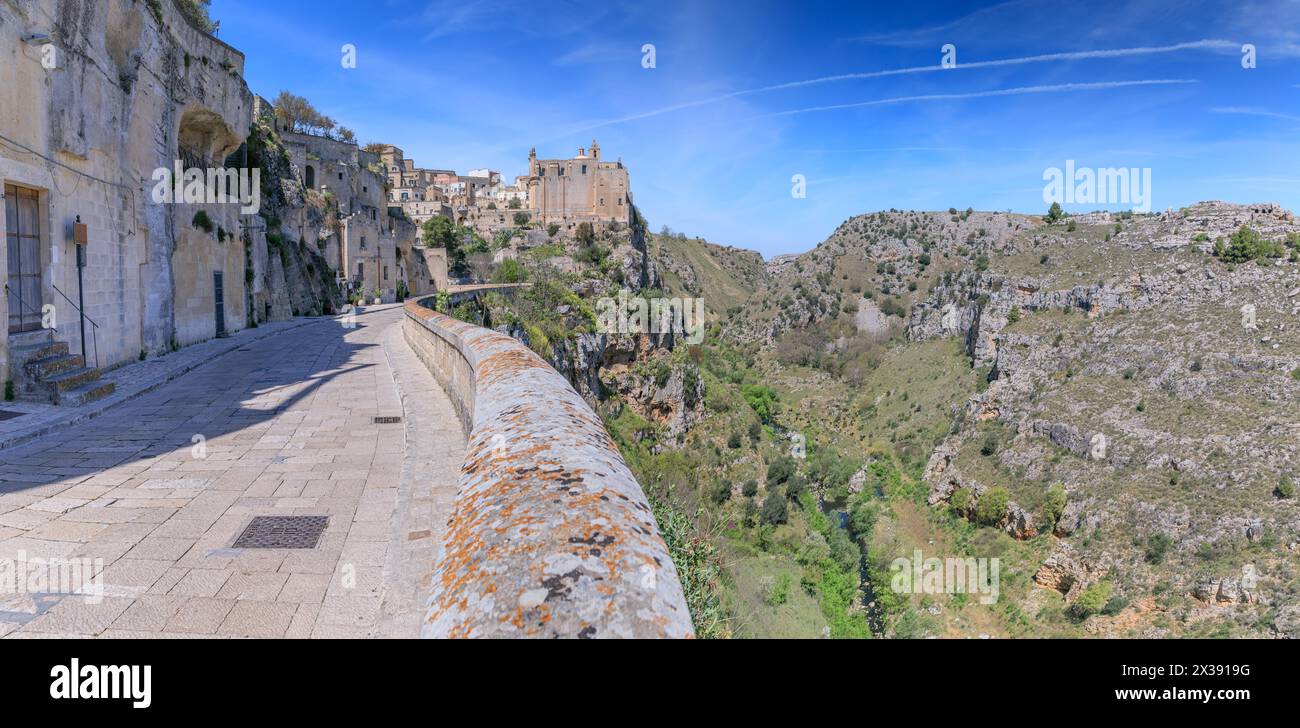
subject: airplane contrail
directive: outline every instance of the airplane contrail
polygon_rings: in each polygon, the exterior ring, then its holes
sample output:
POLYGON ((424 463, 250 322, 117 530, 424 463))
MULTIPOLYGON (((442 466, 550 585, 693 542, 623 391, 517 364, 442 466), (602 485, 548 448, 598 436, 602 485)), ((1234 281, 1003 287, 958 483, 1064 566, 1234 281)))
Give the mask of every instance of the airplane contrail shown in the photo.
POLYGON ((1068 61, 1148 55, 1200 49, 1236 49, 1238 44, 1225 40, 1204 39, 1170 45, 1066 52, 985 61, 959 62, 951 68, 935 65, 833 75, 729 92, 724 94, 668 106, 619 118, 600 121, 568 130, 566 134, 578 133, 615 124, 644 119, 686 109, 708 105, 739 97, 820 84, 951 70, 1008 66, 1058 61, 1068 61))
POLYGON ((1211 108, 1211 112, 1218 113, 1237 114, 1276 118, 1292 121, 1300 121, 1300 116, 1291 115, 1283 113, 1253 108, 1243 107, 1217 107, 1211 108))
POLYGON ((796 109, 759 115, 751 118, 765 118, 834 110, 920 101, 963 99, 1070 91, 1097 90, 1138 86, 1198 83, 1193 79, 1150 79, 1146 80, 1116 81, 1046 85, 961 93, 917 95, 796 109))

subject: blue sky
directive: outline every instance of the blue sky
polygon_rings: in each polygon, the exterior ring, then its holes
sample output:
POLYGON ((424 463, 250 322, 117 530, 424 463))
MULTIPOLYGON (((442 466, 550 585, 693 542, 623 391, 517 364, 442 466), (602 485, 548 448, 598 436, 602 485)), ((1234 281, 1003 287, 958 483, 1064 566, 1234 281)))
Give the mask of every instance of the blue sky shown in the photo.
MULTIPOLYGON (((1043 211, 1044 170, 1073 159, 1078 166, 1150 168, 1154 210, 1212 198, 1240 202, 1274 201, 1300 211, 1300 1, 1230 2, 993 2, 713 3, 697 0, 636 3, 470 0, 268 3, 263 0, 213 0, 211 15, 221 22, 220 37, 246 53, 246 79, 254 92, 271 99, 282 89, 306 96, 321 110, 357 132, 360 141, 397 143, 420 166, 457 169, 492 167, 510 178, 525 171, 530 146, 542 157, 569 157, 596 137, 606 158, 621 157, 630 169, 633 195, 650 224, 772 254, 811 249, 851 215, 888 208, 1043 211), (340 61, 345 42, 357 46, 357 68, 344 70, 340 61), (937 70, 945 43, 956 46, 956 68, 937 70), (1257 68, 1243 70, 1241 45, 1257 47, 1257 68), (796 173, 807 179, 806 198, 790 195, 796 173), (642 68, 642 48, 654 44, 656 68, 642 68)), ((1066 205, 1074 211, 1120 205, 1066 205)))

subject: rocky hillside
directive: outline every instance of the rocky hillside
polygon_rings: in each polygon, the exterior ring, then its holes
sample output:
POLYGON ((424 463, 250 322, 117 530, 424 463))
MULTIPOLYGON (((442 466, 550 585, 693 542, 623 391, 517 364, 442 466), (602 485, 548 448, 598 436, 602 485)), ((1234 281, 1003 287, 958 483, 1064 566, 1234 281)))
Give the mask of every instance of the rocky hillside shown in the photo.
POLYGON ((498 311, 496 324, 541 350, 602 413, 644 486, 696 528, 714 557, 690 556, 690 565, 713 563, 720 575, 710 581, 719 634, 937 636, 1299 636, 1300 514, 1293 486, 1300 472, 1300 224, 1277 206, 1203 203, 1182 210, 1146 215, 1096 213, 1047 223, 1042 217, 973 211, 881 212, 851 217, 813 251, 763 262, 757 254, 667 232, 619 243, 620 231, 601 231, 598 244, 611 254, 593 257, 571 241, 550 241, 546 253, 580 261, 561 283, 573 298, 548 302, 568 329, 548 329, 537 311, 512 319, 498 311), (644 295, 699 296, 716 320, 698 347, 663 337, 598 335, 585 310, 619 288, 644 295), (992 606, 948 596, 891 594, 889 563, 918 549, 944 556, 1002 559, 1003 593, 992 606))
POLYGON ((734 247, 716 245, 699 238, 688 238, 683 234, 666 230, 652 236, 649 245, 650 254, 660 273, 665 291, 673 295, 705 298, 706 310, 717 316, 734 316, 760 286, 767 282, 768 271, 761 255, 756 252, 734 247))
MULTIPOLYGON (((1300 323, 1300 270, 1294 252, 1300 229, 1290 214, 1273 207, 1205 203, 1177 212, 1119 220, 1096 216, 1072 225, 1043 226, 1021 235, 983 271, 965 271, 936 286, 911 312, 907 332, 911 339, 958 336, 974 366, 989 370, 989 387, 962 404, 961 428, 937 447, 925 472, 931 504, 950 503, 960 490, 963 509, 972 513, 990 487, 1004 487, 1012 499, 1002 525, 1018 539, 1049 531, 1061 539, 1035 579, 1069 598, 1100 581, 1143 605, 1143 634, 1179 632, 1160 625, 1154 596, 1170 592, 1194 599, 1188 619, 1236 616, 1244 626, 1268 612, 1274 630, 1295 630, 1300 511, 1290 485, 1300 463, 1300 323), (1279 245, 1272 253, 1234 263, 1230 254, 1213 250, 1244 227, 1279 245), (1065 491, 1064 509, 1049 506, 1053 486, 1065 491)), ((1100 621, 1098 632, 1116 631, 1114 625, 1100 621)))
MULTIPOLYGON (((860 367, 869 372, 888 361, 905 367, 917 343, 955 339, 986 385, 945 406, 953 416, 948 435, 919 443, 930 454, 923 475, 928 504, 1042 546, 1039 564, 1028 564, 1040 589, 1027 591, 1021 609, 1041 609, 1044 590, 1056 590, 1068 606, 1092 585, 1110 594, 1113 614, 1093 616, 1086 629, 1103 634, 1196 634, 1200 622, 1262 635, 1296 631, 1300 514, 1292 485, 1300 469, 1300 263, 1300 223, 1278 206, 1203 203, 1182 210, 1148 215, 1098 213, 1047 225, 1042 219, 1001 213, 892 211, 851 218, 812 252, 771 261, 768 278, 730 330, 738 344, 758 344, 779 369, 810 367, 843 382, 869 340, 885 347, 860 367), (991 519, 978 505, 991 490, 1000 510, 991 519)), ((817 399, 803 400, 841 429, 859 428, 851 397, 817 399)), ((903 384, 902 399, 922 397, 935 383, 903 384)), ((901 394, 893 389, 877 398, 886 401, 901 394)))

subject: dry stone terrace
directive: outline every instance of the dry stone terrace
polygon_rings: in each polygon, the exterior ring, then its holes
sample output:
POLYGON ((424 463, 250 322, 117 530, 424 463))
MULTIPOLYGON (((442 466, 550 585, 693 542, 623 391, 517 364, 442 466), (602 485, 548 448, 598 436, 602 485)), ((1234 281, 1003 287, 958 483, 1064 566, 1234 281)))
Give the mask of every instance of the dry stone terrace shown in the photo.
POLYGON ((321 319, 251 342, 96 418, 0 452, 0 560, 102 559, 85 579, 104 587, 101 600, 65 593, 0 592, 0 635, 9 638, 63 636, 306 637, 419 636, 430 568, 438 558, 464 452, 464 435, 448 397, 402 339, 400 305, 365 309, 350 330, 334 319, 321 319), (238 549, 231 547, 253 517, 268 515, 328 516, 328 524, 316 549, 238 549), (376 424, 374 417, 403 417, 399 424, 376 424))

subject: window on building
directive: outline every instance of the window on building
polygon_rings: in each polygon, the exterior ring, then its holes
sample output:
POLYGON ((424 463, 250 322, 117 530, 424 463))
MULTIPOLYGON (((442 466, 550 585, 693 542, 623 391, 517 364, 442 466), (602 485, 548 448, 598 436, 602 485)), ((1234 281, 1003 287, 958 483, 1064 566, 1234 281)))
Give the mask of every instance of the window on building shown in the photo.
POLYGON ((358 278, 364 278, 364 262, 358 262, 357 267, 357 274, 358 278))
POLYGON ((585 175, 587 172, 587 166, 588 165, 585 164, 581 165, 581 173, 585 175))
POLYGON ((367 247, 366 236, 361 236, 360 241, 360 249, 364 251, 367 247))
POLYGON ((341 172, 338 173, 338 178, 339 180, 343 180, 343 173, 341 172))
POLYGON ((383 280, 386 281, 388 280, 388 266, 384 265, 386 266, 383 266, 383 280))

